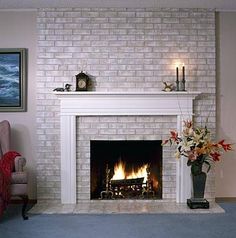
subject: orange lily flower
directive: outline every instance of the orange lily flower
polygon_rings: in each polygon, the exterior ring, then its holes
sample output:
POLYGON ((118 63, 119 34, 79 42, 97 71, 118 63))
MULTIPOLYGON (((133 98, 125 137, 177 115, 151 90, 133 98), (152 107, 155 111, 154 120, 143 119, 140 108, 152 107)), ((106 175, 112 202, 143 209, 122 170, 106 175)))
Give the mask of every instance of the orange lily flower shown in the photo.
POLYGON ((219 152, 213 152, 215 153, 210 153, 210 155, 213 159, 215 161, 219 161, 220 159, 221 154, 217 153, 219 152))
POLYGON ((187 128, 192 128, 192 124, 193 126, 192 121, 188 120, 187 120, 185 121, 184 122, 184 126, 187 128))
POLYGON ((231 148, 232 144, 225 144, 224 141, 226 140, 222 140, 219 142, 217 143, 222 146, 222 148, 226 151, 232 150, 232 146, 231 148))
POLYGON ((170 131, 171 137, 170 135, 170 139, 174 140, 174 142, 178 141, 178 133, 174 131, 170 131))

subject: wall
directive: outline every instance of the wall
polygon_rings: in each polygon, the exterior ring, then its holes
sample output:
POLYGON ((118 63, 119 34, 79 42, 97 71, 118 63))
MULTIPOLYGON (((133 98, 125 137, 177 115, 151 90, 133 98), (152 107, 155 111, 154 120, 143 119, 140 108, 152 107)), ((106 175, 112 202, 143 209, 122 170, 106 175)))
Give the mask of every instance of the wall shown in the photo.
POLYGON ((1 34, 0 39, 0 48, 28 48, 28 89, 27 112, 6 113, 0 112, 0 121, 5 119, 10 121, 12 129, 12 149, 20 152, 27 160, 27 166, 29 173, 29 195, 31 199, 36 199, 36 167, 35 163, 36 157, 36 96, 36 47, 37 41, 36 21, 37 11, 0 11, 0 30, 1 34))
MULTIPOLYGON (((217 58, 218 59, 217 66, 218 70, 217 85, 218 88, 217 99, 218 104, 217 109, 217 118, 218 138, 221 139, 223 138, 230 142, 235 143, 236 141, 236 134, 235 123, 236 113, 234 109, 236 100, 236 96, 235 92, 236 86, 235 72, 236 64, 235 62, 236 50, 235 44, 236 40, 236 31, 235 27, 236 17, 236 12, 221 12, 218 16, 217 20, 218 26, 217 33, 218 37, 217 58)), ((235 171, 236 165, 236 159, 235 144, 234 145, 234 151, 229 153, 225 154, 221 162, 217 165, 216 189, 216 193, 217 197, 236 197, 236 186, 235 188, 236 175, 235 171)))
MULTIPOLYGON (((89 53, 97 53, 98 58, 94 57, 96 55, 91 55, 91 59, 84 61, 80 58, 75 57, 75 63, 71 65, 67 64, 63 64, 67 59, 62 60, 60 64, 55 63, 50 66, 52 69, 47 70, 47 76, 43 75, 38 80, 37 86, 42 89, 38 89, 37 97, 38 104, 37 115, 38 119, 36 121, 35 99, 36 101, 36 80, 35 76, 36 66, 36 12, 24 11, 1 11, 0 16, 0 31, 5 33, 0 36, 1 47, 24 47, 29 49, 28 76, 28 108, 27 112, 9 113, 0 113, 0 120, 7 119, 11 122, 13 129, 13 148, 21 152, 29 160, 27 165, 30 171, 30 198, 36 198, 35 163, 36 158, 35 154, 36 148, 36 140, 39 139, 38 150, 39 152, 42 148, 41 144, 46 145, 45 138, 50 138, 49 142, 47 142, 47 146, 54 145, 53 140, 56 139, 54 148, 48 149, 43 153, 39 153, 39 157, 38 168, 45 169, 49 168, 47 174, 53 165, 59 170, 58 139, 58 121, 57 117, 58 111, 54 97, 49 93, 55 87, 63 85, 63 82, 72 82, 74 85, 74 75, 78 73, 82 68, 87 70, 97 76, 97 81, 96 90, 107 90, 105 82, 112 83, 112 90, 116 90, 116 85, 123 87, 122 90, 129 86, 126 80, 128 76, 123 77, 117 76, 113 69, 117 72, 116 68, 117 64, 119 59, 113 64, 109 64, 113 61, 109 57, 105 57, 106 47, 96 46, 92 47, 95 43, 96 38, 102 41, 102 31, 100 36, 95 34, 91 35, 91 32, 95 33, 94 29, 87 29, 89 33, 86 36, 86 28, 81 32, 81 37, 84 41, 78 40, 81 44, 85 44, 77 47, 75 52, 86 53, 88 54, 86 44, 88 44, 90 49, 95 51, 89 53), (108 65, 110 70, 105 70, 101 67, 107 66, 95 66, 102 68, 97 74, 91 64, 96 62, 105 64, 107 59, 110 59, 108 65), (57 71, 59 67, 59 76, 49 76, 50 71, 57 71), (39 105, 45 103, 45 98, 49 98, 48 107, 42 106, 39 105), (43 123, 42 127, 49 127, 46 134, 39 126, 43 123), (52 125, 48 122, 57 123, 56 129, 51 130, 52 125), (38 123, 37 138, 35 124, 38 123), (44 108, 48 109, 43 113, 44 108), (67 70, 63 71, 63 66, 67 70), (94 52, 99 50, 103 52, 94 52), (56 157, 55 161, 51 159, 56 157), (86 63, 85 67, 81 66, 86 63)), ((152 90, 152 85, 154 85, 154 90, 162 88, 162 78, 172 82, 175 80, 172 65, 169 74, 166 69, 174 59, 182 58, 186 53, 188 57, 191 53, 197 55, 191 60, 191 64, 189 65, 187 75, 189 81, 187 85, 195 90, 198 88, 195 80, 198 82, 199 75, 209 75, 213 73, 205 73, 204 68, 209 69, 214 73, 214 69, 212 66, 204 64, 214 61, 214 58, 208 58, 206 62, 204 58, 200 58, 202 54, 210 48, 213 50, 209 54, 214 53, 214 38, 211 27, 209 36, 207 28, 204 34, 197 34, 197 27, 200 27, 198 22, 207 21, 214 22, 212 12, 209 13, 210 18, 206 18, 196 17, 201 14, 195 10, 184 10, 183 12, 173 11, 172 12, 164 11, 161 18, 162 24, 154 24, 159 25, 160 29, 155 29, 156 34, 150 35, 145 35, 146 40, 149 36, 153 43, 151 44, 157 44, 144 49, 147 51, 151 47, 158 52, 146 52, 145 61, 142 57, 138 61, 146 62, 150 53, 156 56, 151 58, 150 63, 145 70, 141 66, 140 70, 136 73, 135 77, 129 76, 132 82, 131 86, 137 86, 136 90, 143 90, 143 82, 151 87, 147 90, 152 90), (164 25, 164 21, 170 21, 173 15, 178 16, 178 23, 171 23, 164 25), (168 50, 172 43, 176 49, 173 53, 173 56, 169 56, 168 50), (175 33, 171 34, 171 30, 167 29, 172 27, 176 29, 178 34, 179 29, 185 35, 180 35, 175 33), (179 24, 184 22, 188 22, 189 26, 184 30, 180 28, 179 24), (194 38, 199 38, 199 43, 187 42, 194 38), (188 32, 196 33, 188 37, 188 32), (182 52, 185 45, 187 52, 182 52), (210 40, 212 37, 213 41, 207 42, 206 39, 210 40), (186 40, 182 42, 180 38, 185 38, 186 40), (177 41, 176 43, 172 42, 175 38, 177 41), (161 39, 153 41, 159 37, 161 39), (192 29, 191 24, 195 25, 192 29), (158 48, 158 43, 161 44, 158 48), (179 15, 182 15, 181 19, 179 15), (209 46, 203 46, 204 44, 209 46)), ((235 40, 236 34, 234 25, 236 18, 236 13, 220 13, 217 23, 219 27, 217 34, 219 38, 217 55, 218 63, 218 84, 217 99, 219 103, 217 110, 217 124, 219 128, 218 133, 218 138, 225 138, 235 143, 236 139, 233 121, 235 117, 234 112, 231 108, 233 108, 235 100, 235 95, 234 91, 235 87, 234 73, 235 65, 234 61, 235 51, 235 40)), ((216 197, 236 197, 236 190, 234 185, 235 177, 235 152, 225 154, 223 161, 217 165, 216 184, 216 197), (232 186, 225 186, 227 184, 232 186)), ((46 17, 43 10, 39 15, 39 27, 43 22, 50 24, 50 20, 54 24, 56 20, 56 15, 61 16, 72 15, 75 22, 83 14, 79 8, 77 11, 69 11, 66 13, 59 13, 52 10, 47 15, 52 15, 52 17, 46 17)), ((60 45, 50 50, 50 46, 44 49, 42 45, 40 48, 45 54, 39 54, 39 58, 46 59, 61 58, 57 53, 57 49, 60 53, 61 43, 56 43, 60 45), (48 53, 54 50, 55 52, 48 53)), ((53 28, 50 36, 50 31, 40 34, 39 39, 45 40, 56 39, 56 35, 60 39, 66 40, 69 36, 62 37, 59 33, 54 32, 53 28)), ((104 21, 108 21, 112 14, 118 15, 135 15, 134 10, 131 10, 127 12, 123 9, 120 13, 111 11, 106 13, 102 12, 101 14, 104 15, 104 21)), ((204 91, 204 87, 208 86, 214 82, 214 74, 208 83, 207 76, 201 77, 203 84, 203 88, 198 89, 204 91)), ((60 187, 58 178, 59 172, 57 171, 54 178, 50 176, 53 181, 51 187, 55 185, 57 192, 60 187)), ((120 72, 122 68, 129 69, 135 66, 124 60, 124 65, 119 67, 120 72)), ((143 35, 138 33, 137 28, 135 33, 131 38, 142 40, 143 35)), ((38 198, 42 198, 43 189, 41 188, 46 186, 46 182, 41 182, 39 178, 39 185, 42 191, 38 198)), ((120 51, 124 53, 122 49, 117 46, 113 46, 114 50, 120 51)), ((159 21, 161 20, 150 19, 145 16, 145 21, 159 21)), ((80 36, 73 35, 71 44, 80 36)), ((86 10, 83 17, 85 22, 88 12, 86 10)), ((120 33, 113 36, 119 38, 122 32, 120 29, 120 33)), ((135 51, 141 50, 141 47, 135 47, 135 51)), ((140 13, 136 13, 136 15, 145 15, 142 11, 140 13)), ((50 25, 47 25, 42 28, 50 28, 50 25)), ((40 176, 45 176, 43 175, 40 169, 40 176)), ((144 21, 143 17, 138 21, 144 21)), ((38 76, 43 72, 38 72, 38 76)), ((203 10, 203 15, 206 15, 203 10)), ((152 13, 146 13, 147 15, 152 13)), ((202 105, 196 107, 202 107, 202 105)))
MULTIPOLYGON (((202 96, 195 101, 194 108, 196 125, 205 124, 207 117, 209 127, 215 132, 215 14, 213 10, 207 9, 135 9, 120 8, 116 9, 76 8, 56 9, 38 9, 38 43, 37 100, 37 121, 38 149, 37 166, 38 178, 38 199, 60 200, 60 145, 59 102, 51 91, 57 87, 62 87, 64 83, 71 83, 75 87, 75 76, 81 70, 87 71, 93 78, 93 90, 100 91, 162 91, 164 80, 175 84, 175 62, 185 63, 186 70, 187 90, 197 90, 203 92, 202 96)), ((211 185, 208 191, 210 198, 215 196, 214 177, 209 176, 208 181, 211 185)))

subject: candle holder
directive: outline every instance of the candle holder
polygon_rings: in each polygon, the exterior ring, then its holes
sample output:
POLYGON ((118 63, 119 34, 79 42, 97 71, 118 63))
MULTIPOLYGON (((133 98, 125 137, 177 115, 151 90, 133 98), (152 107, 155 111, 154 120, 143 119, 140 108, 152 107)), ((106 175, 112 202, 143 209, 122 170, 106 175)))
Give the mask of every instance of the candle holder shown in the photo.
POLYGON ((185 86, 185 79, 183 79, 181 83, 181 91, 186 91, 185 86))
POLYGON ((179 80, 176 80, 176 91, 180 91, 179 82, 180 84, 179 80))
POLYGON ((185 81, 186 83, 185 78, 185 67, 183 64, 182 71, 182 78, 181 87, 181 91, 186 91, 185 88, 185 81))
POLYGON ((176 91, 180 91, 179 82, 179 76, 178 67, 176 67, 176 91))

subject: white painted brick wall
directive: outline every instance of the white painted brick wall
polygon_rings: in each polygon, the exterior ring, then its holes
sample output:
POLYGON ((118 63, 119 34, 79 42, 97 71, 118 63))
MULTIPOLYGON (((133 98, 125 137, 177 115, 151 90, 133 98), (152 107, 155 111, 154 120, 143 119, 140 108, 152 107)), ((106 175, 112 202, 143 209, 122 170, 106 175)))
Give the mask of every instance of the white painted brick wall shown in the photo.
MULTIPOLYGON (((38 145, 37 161, 38 199, 60 200, 60 153, 59 102, 52 94, 52 90, 57 87, 62 87, 66 82, 75 85, 75 76, 80 70, 84 70, 93 76, 94 85, 93 90, 100 91, 160 91, 163 87, 162 81, 175 82, 175 61, 184 62, 186 69, 186 90, 196 90, 204 93, 194 103, 195 120, 196 125, 203 125, 208 117, 208 125, 215 133, 215 94, 216 90, 215 77, 215 12, 210 9, 128 9, 124 8, 116 9, 65 8, 67 9, 38 9, 38 39, 37 102, 37 123, 38 145)), ((125 131, 127 139, 138 138, 140 134, 146 133, 147 137, 151 137, 149 123, 145 123, 146 127, 142 128, 142 121, 137 118, 137 129, 131 128, 123 128, 119 118, 113 118, 114 122, 109 124, 105 121, 95 126, 97 118, 90 118, 94 128, 82 128, 87 126, 87 122, 81 124, 80 130, 88 130, 88 138, 93 131, 99 132, 101 138, 109 131, 109 136, 114 138, 114 129, 117 133, 117 137, 123 138, 125 131)), ((207 197, 214 197, 215 188, 214 183, 214 171, 212 171, 207 185, 207 197)))

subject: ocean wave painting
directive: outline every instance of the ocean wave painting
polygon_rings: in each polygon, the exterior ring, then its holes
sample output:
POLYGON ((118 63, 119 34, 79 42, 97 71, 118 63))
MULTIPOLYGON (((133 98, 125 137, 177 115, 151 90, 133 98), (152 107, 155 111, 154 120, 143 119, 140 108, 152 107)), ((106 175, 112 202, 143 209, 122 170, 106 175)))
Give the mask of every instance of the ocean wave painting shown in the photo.
POLYGON ((20 54, 16 52, 17 53, 0 53, 0 107, 4 107, 19 106, 20 104, 20 54))

